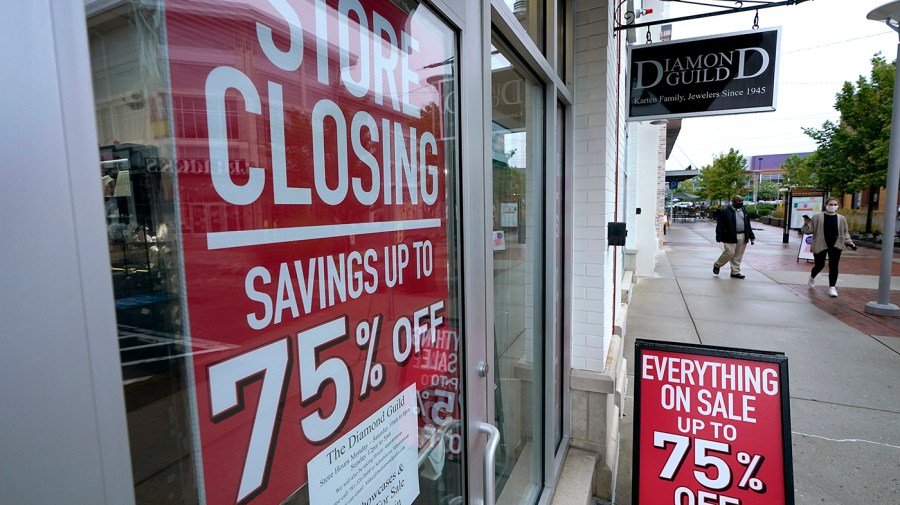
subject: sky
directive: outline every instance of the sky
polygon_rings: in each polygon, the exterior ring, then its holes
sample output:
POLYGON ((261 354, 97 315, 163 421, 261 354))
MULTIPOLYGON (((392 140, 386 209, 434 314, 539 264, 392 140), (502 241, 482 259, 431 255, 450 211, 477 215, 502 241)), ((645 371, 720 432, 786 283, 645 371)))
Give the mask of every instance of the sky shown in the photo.
MULTIPOLYGON (((811 0, 801 4, 770 8, 759 11, 760 29, 782 26, 782 33, 776 111, 758 113, 684 119, 680 133, 666 165, 667 169, 701 168, 712 163, 713 158, 734 148, 749 160, 753 156, 815 151, 816 143, 802 132, 803 127, 819 128, 825 120, 836 120, 840 116, 834 108, 835 96, 845 81, 855 82, 860 75, 869 76, 872 56, 879 51, 891 62, 896 58, 898 35, 883 23, 868 20, 865 15, 873 9, 885 4, 889 0, 811 0)), ((754 11, 673 23, 672 40, 714 35, 749 30, 753 25, 754 11)), ((669 2, 669 18, 710 11, 702 8, 669 2)))

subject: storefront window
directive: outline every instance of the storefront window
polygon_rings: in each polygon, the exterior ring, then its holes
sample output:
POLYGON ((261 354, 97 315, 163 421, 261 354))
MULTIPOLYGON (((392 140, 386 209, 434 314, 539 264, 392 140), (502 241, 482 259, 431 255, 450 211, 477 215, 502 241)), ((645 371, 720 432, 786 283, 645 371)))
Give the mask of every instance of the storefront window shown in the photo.
POLYGON ((567 28, 570 26, 571 16, 570 0, 557 0, 556 4, 557 38, 556 72, 568 86, 570 84, 568 79, 567 56, 571 43, 571 31, 567 28))
POLYGON ((545 52, 545 20, 546 0, 504 0, 504 2, 534 42, 537 47, 541 52, 545 52))
POLYGON ((458 504, 464 500, 461 360, 463 344, 459 268, 456 33, 433 11, 416 3, 297 0, 89 1, 87 8, 101 162, 97 177, 103 186, 136 497, 139 504, 330 503, 375 503, 390 496, 393 504, 458 504))
POLYGON ((543 398, 542 391, 544 333, 543 329, 544 285, 543 245, 544 241, 543 198, 544 190, 542 90, 496 40, 492 52, 492 105, 493 234, 494 238, 493 271, 495 374, 495 423, 502 434, 496 464, 498 503, 522 504, 534 502, 539 495, 543 481, 543 398))
POLYGON ((163 13, 157 4, 142 2, 105 3, 102 9, 97 1, 86 6, 101 163, 99 173, 103 190, 125 395, 136 499, 138 503, 196 503, 198 485, 193 456, 193 436, 189 378, 186 372, 190 353, 198 351, 184 338, 186 326, 179 258, 180 248, 171 144, 168 140, 166 70, 164 64, 163 13))

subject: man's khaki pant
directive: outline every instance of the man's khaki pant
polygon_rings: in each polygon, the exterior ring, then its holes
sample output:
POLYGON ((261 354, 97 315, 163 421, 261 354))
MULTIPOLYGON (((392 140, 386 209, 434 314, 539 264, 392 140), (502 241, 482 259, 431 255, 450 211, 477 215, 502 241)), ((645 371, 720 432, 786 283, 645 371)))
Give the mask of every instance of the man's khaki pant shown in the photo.
POLYGON ((741 261, 747 244, 744 233, 737 233, 737 243, 723 243, 724 247, 724 251, 723 252, 715 263, 716 267, 720 268, 730 261, 731 263, 731 275, 739 274, 741 261))

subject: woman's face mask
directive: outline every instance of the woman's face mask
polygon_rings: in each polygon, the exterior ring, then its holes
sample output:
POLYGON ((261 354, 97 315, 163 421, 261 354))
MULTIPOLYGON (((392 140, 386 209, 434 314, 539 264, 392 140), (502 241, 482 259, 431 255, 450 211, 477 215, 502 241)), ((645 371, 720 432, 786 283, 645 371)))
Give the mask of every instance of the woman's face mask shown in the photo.
POLYGON ((827 204, 826 209, 828 212, 835 212, 838 210, 838 206, 836 205, 828 205, 827 204))

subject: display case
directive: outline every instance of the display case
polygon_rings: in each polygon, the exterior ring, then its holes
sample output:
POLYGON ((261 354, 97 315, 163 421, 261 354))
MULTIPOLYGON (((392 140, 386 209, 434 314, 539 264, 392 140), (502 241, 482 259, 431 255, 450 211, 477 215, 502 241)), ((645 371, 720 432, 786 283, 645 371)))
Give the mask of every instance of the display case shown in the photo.
POLYGON ((166 194, 171 195, 170 176, 162 173, 155 147, 135 144, 117 144, 100 148, 100 166, 106 216, 110 263, 116 302, 116 308, 124 377, 125 381, 140 381, 158 371, 159 366, 166 366, 172 356, 183 353, 181 341, 172 325, 172 313, 178 311, 177 298, 169 287, 168 273, 177 271, 172 263, 174 245, 170 239, 174 234, 173 221, 164 208, 152 202, 167 201, 166 194))

